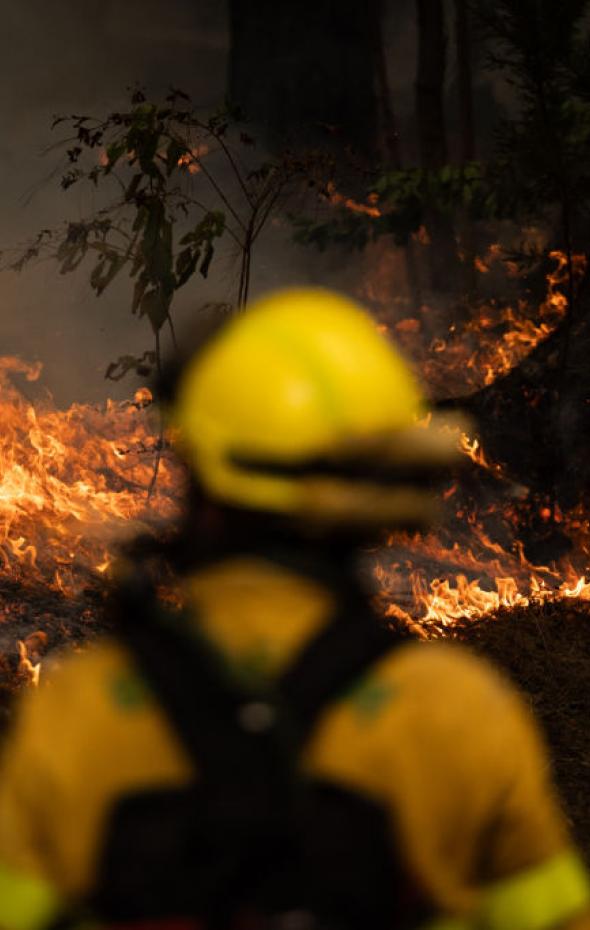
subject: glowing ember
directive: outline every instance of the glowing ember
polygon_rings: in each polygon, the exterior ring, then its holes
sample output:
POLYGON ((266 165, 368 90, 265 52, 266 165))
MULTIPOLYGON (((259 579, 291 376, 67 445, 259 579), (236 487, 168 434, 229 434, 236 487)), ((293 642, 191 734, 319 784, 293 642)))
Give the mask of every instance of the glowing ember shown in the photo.
POLYGON ((200 164, 200 159, 204 156, 209 153, 209 146, 205 144, 201 144, 190 148, 192 149, 180 156, 177 163, 179 167, 184 168, 191 174, 197 174, 202 170, 200 164))

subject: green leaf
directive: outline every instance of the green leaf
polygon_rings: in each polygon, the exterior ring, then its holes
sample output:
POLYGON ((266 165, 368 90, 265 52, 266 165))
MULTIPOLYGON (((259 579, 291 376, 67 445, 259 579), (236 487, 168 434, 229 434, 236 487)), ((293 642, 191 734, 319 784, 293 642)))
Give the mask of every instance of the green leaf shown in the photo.
POLYGON ((195 272, 200 255, 200 251, 188 247, 179 253, 176 262, 176 289, 182 287, 192 276, 195 272))
POLYGON ((134 232, 139 232, 145 225, 147 221, 149 214, 148 210, 145 205, 139 207, 136 213, 132 228, 134 232))
POLYGON ((80 264, 86 255, 88 248, 88 227, 82 223, 70 223, 67 228, 66 235, 59 246, 56 255, 57 261, 61 263, 60 268, 60 274, 66 274, 76 269, 80 264))
POLYGON ((114 279, 127 262, 127 258, 112 250, 107 249, 92 271, 90 277, 90 284, 97 296, 101 295, 114 279))
POLYGON ((492 191, 486 196, 484 203, 484 210, 487 215, 493 219, 496 215, 498 206, 498 202, 497 198, 496 193, 492 191))
POLYGON ((464 176, 466 180, 475 180, 481 178, 481 168, 478 162, 470 162, 465 166, 464 171, 464 176))
POLYGON ((146 215, 145 230, 142 242, 142 249, 147 263, 149 263, 157 244, 160 233, 160 229, 161 225, 164 220, 164 208, 162 203, 158 198, 153 198, 145 205, 146 215))
POLYGON ((205 278, 207 277, 209 269, 212 259, 214 255, 214 248, 210 239, 206 244, 205 249, 205 254, 199 270, 201 275, 205 278))
POLYGON ((141 301, 139 315, 142 316, 147 316, 155 333, 159 332, 169 316, 169 300, 165 298, 160 289, 153 289, 145 293, 141 301))

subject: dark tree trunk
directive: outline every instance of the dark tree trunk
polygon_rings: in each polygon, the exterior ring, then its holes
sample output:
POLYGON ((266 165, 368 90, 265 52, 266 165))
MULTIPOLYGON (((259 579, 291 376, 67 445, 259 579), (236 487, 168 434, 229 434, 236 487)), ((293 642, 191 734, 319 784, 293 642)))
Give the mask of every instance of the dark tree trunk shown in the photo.
POLYGON ((387 61, 382 29, 383 11, 384 4, 383 0, 369 0, 369 5, 372 6, 371 17, 373 29, 373 55, 375 63, 377 98, 379 109, 379 147, 383 161, 395 168, 401 168, 402 160, 397 122, 387 71, 387 61))
POLYGON ((416 114, 421 162, 424 167, 437 168, 446 163, 448 158, 444 112, 444 87, 446 68, 446 51, 447 41, 445 31, 443 1, 439 0, 417 0, 418 50, 418 59, 416 81, 416 114))
POLYGON ((457 54, 458 99, 461 136, 460 161, 464 164, 475 159, 475 145, 473 107, 473 84, 471 34, 468 4, 467 0, 455 0, 455 30, 457 54))
MULTIPOLYGON (((462 166, 475 159, 475 146, 473 104, 473 78, 470 18, 468 0, 454 0, 458 107, 460 131, 460 144, 459 159, 462 166)), ((477 278, 475 266, 476 249, 473 225, 466 209, 459 210, 458 223, 459 236, 463 253, 464 287, 469 297, 474 297, 477 289, 477 278)))
MULTIPOLYGON (((373 7, 372 15, 373 29, 374 56, 376 71, 377 100, 379 105, 379 147, 383 163, 400 170, 403 164, 395 109, 387 72, 387 61, 382 28, 384 1, 380 0, 371 0, 373 7)), ((422 305, 422 298, 419 273, 413 242, 411 238, 404 247, 407 281, 407 285, 415 311, 422 305)))
POLYGON ((287 143, 292 146, 303 147, 329 140, 331 133, 340 142, 351 144, 356 151, 371 157, 377 151, 378 119, 375 91, 375 64, 372 52, 375 26, 373 19, 375 7, 373 3, 356 2, 343 4, 334 0, 318 0, 304 5, 300 0, 230 0, 231 53, 230 58, 229 91, 231 100, 241 105, 247 115, 258 127, 258 134, 266 144, 275 147, 287 143))
MULTIPOLYGON (((421 167, 434 171, 447 163, 448 155, 444 109, 444 90, 446 67, 446 40, 443 0, 417 0, 418 58, 415 88, 416 114, 421 167)), ((456 272, 456 253, 453 228, 450 218, 431 208, 426 218, 430 241, 430 282, 433 290, 446 292, 452 289, 456 272)))

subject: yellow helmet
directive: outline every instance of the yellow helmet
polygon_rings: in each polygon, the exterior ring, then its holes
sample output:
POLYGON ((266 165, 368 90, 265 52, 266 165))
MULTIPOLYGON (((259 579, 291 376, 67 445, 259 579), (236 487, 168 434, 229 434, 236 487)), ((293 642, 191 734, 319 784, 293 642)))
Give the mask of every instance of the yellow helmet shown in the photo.
POLYGON ((378 331, 373 320, 357 305, 343 296, 323 289, 294 289, 272 293, 233 318, 200 354, 186 366, 180 379, 170 420, 178 430, 181 451, 206 492, 217 501, 244 508, 337 521, 421 523, 430 516, 432 496, 413 486, 413 471, 445 462, 454 454, 451 438, 415 425, 426 413, 426 403, 411 370, 394 347, 378 331), (398 469, 398 480, 391 483, 374 474, 377 466, 398 469))

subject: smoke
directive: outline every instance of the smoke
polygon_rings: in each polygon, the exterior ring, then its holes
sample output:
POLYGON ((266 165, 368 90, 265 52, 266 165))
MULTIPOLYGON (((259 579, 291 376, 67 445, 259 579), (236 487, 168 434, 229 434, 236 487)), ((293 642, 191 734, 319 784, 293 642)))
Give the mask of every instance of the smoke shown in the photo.
MULTIPOLYGON (((19 4, 1 3, 3 28, 0 39, 3 74, 0 91, 3 131, 0 151, 0 248, 10 248, 40 230, 66 219, 81 219, 93 206, 87 194, 75 188, 64 194, 59 185, 60 152, 41 152, 64 136, 63 126, 49 132, 53 114, 105 114, 125 102, 126 88, 138 82, 157 95, 172 85, 182 87, 204 106, 217 106, 224 96, 227 49, 225 4, 210 0, 85 0, 84 4, 69 0, 23 0, 19 4)), ((129 280, 97 299, 86 284, 86 271, 60 278, 52 262, 33 266, 21 274, 3 273, 0 282, 0 355, 17 354, 44 362, 41 386, 51 391, 58 403, 101 400, 106 394, 126 396, 133 385, 105 382, 103 376, 108 362, 124 353, 135 353, 151 346, 151 336, 146 324, 129 315, 129 280)))
MULTIPOLYGON (((59 185, 60 152, 46 150, 64 136, 63 126, 49 132, 54 114, 104 114, 126 103, 126 88, 140 82, 150 94, 161 95, 171 84, 184 89, 204 108, 216 108, 225 97, 229 46, 227 3, 216 0, 113 0, 54 0, 50 4, 35 0, 12 4, 1 2, 4 23, 0 41, 4 79, 0 84, 0 104, 4 129, 0 145, 0 248, 7 248, 60 221, 87 217, 98 201, 76 186, 64 194, 59 185)), ((88 267, 62 278, 52 262, 30 266, 22 275, 3 274, 0 281, 0 355, 15 354, 44 363, 40 389, 49 389, 59 404, 128 396, 134 385, 130 379, 116 385, 103 379, 108 363, 123 354, 141 354, 153 341, 147 324, 130 316, 130 281, 124 277, 97 300, 87 284, 88 267)), ((279 285, 319 283, 354 293, 368 261, 333 249, 322 257, 309 248, 293 246, 289 222, 275 220, 261 237, 254 255, 252 295, 279 285)), ((415 69, 416 39, 412 0, 389 4, 385 35, 394 105, 398 112, 405 159, 413 159, 413 77, 415 69)), ((235 295, 239 261, 231 242, 223 242, 213 263, 209 280, 180 293, 174 309, 181 334, 202 302, 229 302, 235 295)), ((405 284, 392 282, 392 299, 404 292, 405 284)))
MULTIPOLYGON (((37 0, 23 0, 18 4, 2 3, 3 27, 0 43, 5 79, 0 85, 0 105, 5 129, 0 146, 0 250, 30 239, 39 229, 89 216, 100 202, 90 191, 75 186, 65 193, 60 189, 62 154, 48 149, 65 136, 64 123, 50 132, 54 114, 105 114, 128 102, 127 88, 139 83, 157 98, 172 85, 186 90, 195 102, 207 109, 217 108, 225 97, 229 35, 225 4, 216 0, 105 0, 55 0, 50 5, 37 0)), ((128 397, 136 385, 130 376, 118 384, 103 379, 107 364, 125 354, 141 355, 154 342, 147 323, 130 316, 131 283, 124 275, 98 299, 87 284, 89 266, 83 264, 78 272, 61 277, 54 263, 48 261, 28 267, 22 274, 6 273, 0 277, 0 355, 14 354, 43 363, 43 374, 34 391, 50 391, 58 404, 101 401, 105 396, 128 397)), ((322 258, 308 248, 292 246, 290 223, 275 221, 262 236, 255 250, 251 294, 274 287, 305 283, 330 283, 345 288, 354 277, 349 258, 337 253, 322 258)), ((174 306, 178 330, 193 329, 195 313, 205 301, 231 302, 235 295, 240 263, 236 248, 226 238, 218 248, 209 279, 180 292, 174 306)), ((257 150, 254 157, 260 163, 266 154, 257 150)))

